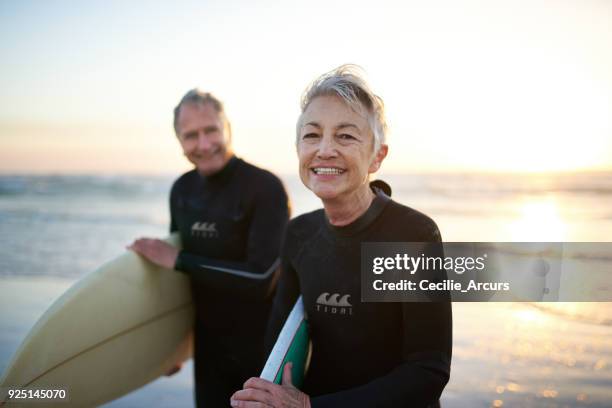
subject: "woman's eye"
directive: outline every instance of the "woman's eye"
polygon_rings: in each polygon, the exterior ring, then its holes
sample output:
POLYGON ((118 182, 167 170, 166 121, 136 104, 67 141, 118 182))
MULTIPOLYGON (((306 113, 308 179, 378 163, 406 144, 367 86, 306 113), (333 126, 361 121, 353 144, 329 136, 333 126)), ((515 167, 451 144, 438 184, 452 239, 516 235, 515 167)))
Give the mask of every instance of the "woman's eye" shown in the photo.
POLYGON ((318 134, 314 133, 308 133, 302 136, 303 139, 309 139, 318 138, 318 134))
POLYGON ((343 140, 355 140, 357 139, 353 136, 349 134, 339 134, 338 137, 343 140))

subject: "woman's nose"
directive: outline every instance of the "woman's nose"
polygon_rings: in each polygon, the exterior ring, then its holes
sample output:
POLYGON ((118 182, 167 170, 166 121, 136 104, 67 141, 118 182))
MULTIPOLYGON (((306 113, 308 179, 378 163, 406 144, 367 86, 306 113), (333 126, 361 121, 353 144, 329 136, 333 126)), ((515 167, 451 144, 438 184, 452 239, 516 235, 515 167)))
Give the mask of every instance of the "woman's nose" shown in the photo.
POLYGON ((328 158, 337 156, 337 152, 335 143, 332 137, 327 137, 323 136, 320 141, 317 152, 317 156, 320 158, 328 158))

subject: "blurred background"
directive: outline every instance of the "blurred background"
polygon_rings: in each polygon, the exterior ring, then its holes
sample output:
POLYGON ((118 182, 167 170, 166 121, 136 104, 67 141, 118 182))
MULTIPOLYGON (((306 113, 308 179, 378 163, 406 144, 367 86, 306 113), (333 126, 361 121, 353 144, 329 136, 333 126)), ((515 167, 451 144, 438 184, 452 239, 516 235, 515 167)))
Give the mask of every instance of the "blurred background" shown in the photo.
MULTIPOLYGON (((302 186, 296 175, 295 130, 301 92, 318 75, 346 62, 362 65, 373 88, 385 101, 390 129, 390 152, 378 177, 390 182, 395 200, 425 212, 437 221, 445 241, 610 241, 612 221, 612 3, 607 1, 422 1, 334 2, 313 0, 309 2, 127 2, 5 1, 0 3, 0 317, 0 372, 4 370, 25 334, 51 302, 80 277, 121 253, 136 236, 164 236, 168 230, 168 191, 175 177, 190 169, 172 130, 172 110, 186 91, 197 86, 223 99, 233 128, 233 142, 237 155, 279 174, 289 191, 295 215, 320 207, 318 200, 302 186)), ((451 380, 441 399, 446 407, 526 407, 608 406, 612 404, 612 303, 490 304, 454 304, 454 350, 451 380)), ((109 405, 114 406, 193 406, 190 364, 172 378, 163 378, 109 405)), ((592 262, 612 266, 612 254, 592 262)))

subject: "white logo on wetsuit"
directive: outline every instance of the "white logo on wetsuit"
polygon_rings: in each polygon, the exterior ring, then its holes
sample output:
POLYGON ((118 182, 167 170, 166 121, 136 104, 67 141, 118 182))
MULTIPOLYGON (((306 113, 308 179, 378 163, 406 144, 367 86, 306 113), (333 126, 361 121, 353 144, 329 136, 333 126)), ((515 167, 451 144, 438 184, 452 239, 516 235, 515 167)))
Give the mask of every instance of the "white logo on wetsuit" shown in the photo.
POLYGON ((316 311, 333 314, 346 315, 352 315, 352 306, 349 302, 350 295, 344 295, 340 298, 340 294, 331 294, 324 292, 317 298, 316 305, 316 311))
POLYGON ((216 228, 216 223, 212 222, 211 223, 203 222, 195 222, 191 228, 191 235, 203 238, 211 238, 218 237, 218 232, 216 228))

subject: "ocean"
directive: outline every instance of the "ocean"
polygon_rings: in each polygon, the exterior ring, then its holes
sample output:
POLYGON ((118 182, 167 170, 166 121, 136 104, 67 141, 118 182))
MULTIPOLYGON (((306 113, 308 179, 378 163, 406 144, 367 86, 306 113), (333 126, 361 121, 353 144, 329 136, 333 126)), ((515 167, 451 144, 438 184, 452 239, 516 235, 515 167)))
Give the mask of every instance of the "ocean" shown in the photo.
MULTIPOLYGON (((78 279, 119 254, 137 237, 161 237, 168 233, 168 193, 174 177, 156 176, 122 176, 0 175, 0 372, 6 368, 12 355, 31 326, 52 301, 78 279)), ((612 303, 523 303, 467 304, 455 303, 454 308, 454 341, 451 379, 441 398, 444 407, 571 407, 575 406, 612 407, 612 303)), ((380 177, 391 185, 394 199, 428 214, 437 222, 445 241, 556 241, 609 242, 612 234, 612 172, 590 172, 586 173, 524 174, 386 174, 380 177)), ((149 406, 193 406, 192 364, 188 363, 177 375, 160 379, 133 393, 107 405, 114 407, 149 406)), ((320 207, 319 201, 293 176, 281 177, 289 191, 294 216, 320 207)), ((612 263, 604 258, 603 270, 612 270, 612 263)))

